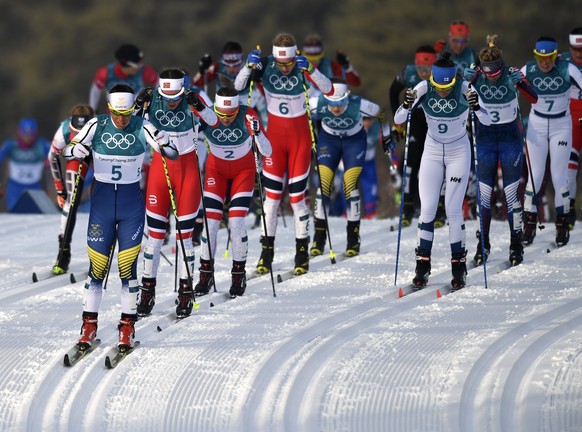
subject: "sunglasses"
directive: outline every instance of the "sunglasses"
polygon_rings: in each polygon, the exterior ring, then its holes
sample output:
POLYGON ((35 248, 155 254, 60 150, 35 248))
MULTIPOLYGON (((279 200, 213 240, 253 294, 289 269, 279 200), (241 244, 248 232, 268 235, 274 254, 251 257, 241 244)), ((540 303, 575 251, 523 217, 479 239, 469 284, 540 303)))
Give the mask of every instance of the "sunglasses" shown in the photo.
POLYGON ((291 66, 295 63, 295 59, 292 60, 288 62, 282 62, 276 61, 276 65, 280 67, 286 67, 291 66))
POLYGON ((181 99, 183 95, 183 92, 180 93, 176 95, 169 95, 161 94, 160 92, 160 95, 164 101, 169 102, 173 102, 177 101, 181 99))
POLYGON ((326 99, 327 104, 332 107, 340 107, 344 106, 348 103, 348 99, 347 97, 343 99, 335 101, 333 100, 326 99))
POLYGON ((432 70, 432 66, 428 65, 416 65, 416 68, 418 72, 425 72, 425 73, 433 71, 432 70))
POLYGON ((547 55, 543 55, 535 53, 534 54, 536 60, 540 62, 552 62, 556 60, 557 55, 558 54, 554 52, 554 53, 547 55))
POLYGON ((234 112, 229 114, 223 113, 217 110, 215 106, 214 109, 214 111, 219 118, 226 119, 230 119, 234 118, 238 115, 239 111, 239 108, 237 108, 234 112))
POLYGON ((451 41, 452 43, 461 44, 465 44, 469 41, 465 38, 452 38, 451 41))
POLYGON ((111 113, 112 114, 118 116, 122 116, 124 117, 132 115, 133 112, 135 108, 135 105, 133 105, 130 109, 124 110, 117 110, 113 108, 109 103, 108 106, 108 107, 111 113))

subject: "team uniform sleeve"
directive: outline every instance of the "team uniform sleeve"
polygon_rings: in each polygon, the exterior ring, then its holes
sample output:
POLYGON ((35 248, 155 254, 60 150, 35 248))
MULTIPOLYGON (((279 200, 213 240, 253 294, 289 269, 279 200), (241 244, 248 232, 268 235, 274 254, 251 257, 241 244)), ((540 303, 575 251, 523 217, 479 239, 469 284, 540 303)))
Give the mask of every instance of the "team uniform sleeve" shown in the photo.
POLYGON ((419 103, 421 98, 427 93, 428 89, 428 85, 426 81, 422 81, 413 88, 416 92, 416 98, 411 109, 404 108, 404 104, 401 104, 397 110, 394 116, 394 125, 400 125, 406 122, 408 115, 409 111, 416 109, 419 103))
POLYGON ((331 81, 321 72, 315 67, 311 73, 306 71, 302 73, 306 76, 309 81, 320 90, 323 94, 328 96, 332 95, 334 90, 331 81))
POLYGON ((363 116, 368 117, 378 117, 382 112, 382 108, 378 105, 366 99, 362 98, 360 104, 360 112, 363 116))
POLYGON ((150 66, 146 65, 145 67, 144 65, 143 79, 144 83, 146 86, 155 87, 158 85, 159 78, 157 73, 155 69, 154 69, 150 66))
POLYGON ((581 90, 582 90, 582 73, 574 64, 570 63, 568 67, 569 74, 573 81, 571 82, 575 85, 581 90))
POLYGON ((477 94, 480 108, 474 112, 482 125, 487 126, 491 125, 491 118, 487 110, 485 109, 483 100, 479 94, 468 81, 463 81, 462 86, 462 92, 464 96, 470 89, 476 92, 477 94))
POLYGON ((92 142, 95 132, 97 124, 97 118, 91 118, 85 125, 68 145, 66 145, 62 151, 62 155, 68 160, 76 159, 75 158, 72 153, 73 147, 78 144, 81 144, 90 149, 92 146, 92 142))
POLYGON ((397 110, 400 105, 400 101, 399 100, 400 94, 406 87, 404 79, 404 70, 402 70, 400 74, 396 76, 391 85, 389 91, 389 96, 391 108, 393 113, 395 114, 397 110))

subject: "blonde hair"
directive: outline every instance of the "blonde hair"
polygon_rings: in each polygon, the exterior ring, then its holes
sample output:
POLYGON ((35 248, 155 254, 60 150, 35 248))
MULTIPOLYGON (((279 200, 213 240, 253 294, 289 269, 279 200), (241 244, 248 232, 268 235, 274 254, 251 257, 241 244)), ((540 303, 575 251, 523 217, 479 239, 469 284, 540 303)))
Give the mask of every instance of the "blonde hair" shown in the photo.
POLYGON ((80 115, 84 116, 87 115, 92 117, 96 116, 92 107, 86 104, 77 104, 72 108, 71 115, 80 115))
POLYGON ((496 35, 487 35, 486 39, 487 47, 481 50, 478 58, 482 61, 491 62, 500 59, 502 56, 502 52, 496 45, 497 40, 498 36, 496 35))
POLYGON ((292 35, 288 33, 278 33, 280 34, 276 35, 272 42, 273 47, 274 46, 281 47, 289 47, 296 46, 296 40, 293 35, 292 35))

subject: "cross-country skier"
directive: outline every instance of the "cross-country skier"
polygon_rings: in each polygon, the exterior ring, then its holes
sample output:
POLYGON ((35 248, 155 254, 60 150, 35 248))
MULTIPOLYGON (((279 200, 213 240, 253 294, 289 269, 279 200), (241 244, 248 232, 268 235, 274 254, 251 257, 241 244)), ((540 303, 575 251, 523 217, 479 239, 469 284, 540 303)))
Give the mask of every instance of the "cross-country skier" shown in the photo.
POLYGON ((88 277, 83 290, 83 310, 81 334, 77 344, 81 349, 90 347, 96 337, 98 322, 98 314, 103 292, 103 283, 110 267, 110 256, 117 240, 119 246, 118 257, 119 273, 122 284, 121 291, 121 315, 118 346, 123 351, 134 347, 134 325, 137 320, 136 303, 139 289, 137 278, 137 262, 140 250, 145 218, 145 207, 143 195, 140 189, 141 168, 144 156, 150 146, 157 152, 162 152, 169 159, 178 159, 178 151, 170 141, 166 132, 157 129, 142 117, 132 115, 135 107, 133 89, 127 85, 121 84, 112 88, 108 97, 109 114, 100 115, 90 120, 62 152, 65 158, 82 160, 92 155, 95 175, 94 187, 91 197, 91 207, 87 231, 87 241, 90 264, 88 277))
POLYGON ((308 81, 326 95, 330 95, 333 91, 332 83, 303 56, 297 54, 297 45, 294 37, 287 33, 282 33, 273 38, 272 55, 262 58, 260 50, 254 50, 248 55, 246 64, 237 75, 235 86, 239 92, 252 83, 261 82, 265 92, 269 114, 267 136, 273 148, 271 156, 264 159, 263 170, 266 195, 264 206, 268 237, 263 231, 261 239, 262 253, 257 266, 257 272, 264 274, 270 271, 274 254, 274 247, 277 225, 277 212, 283 194, 285 173, 289 176, 288 186, 291 206, 293 210, 296 242, 295 269, 296 274, 305 274, 309 268, 309 212, 305 199, 305 193, 309 177, 312 147, 312 130, 306 107, 306 86, 308 81))
POLYGON ((53 274, 62 274, 67 272, 71 257, 70 245, 76 221, 76 215, 81 199, 84 183, 89 167, 90 161, 70 160, 66 162, 64 177, 62 172, 61 159, 61 153, 64 147, 71 142, 76 135, 89 120, 95 116, 94 110, 89 105, 81 104, 73 106, 70 117, 62 121, 53 138, 48 157, 57 195, 57 201, 62 210, 58 240, 59 244, 59 254, 53 269, 53 274), (82 163, 81 178, 77 180, 79 173, 79 167, 82 163), (71 203, 74 195, 75 202, 71 203))
POLYGON ((449 224, 449 239, 451 251, 452 281, 453 288, 460 288, 465 285, 466 275, 466 255, 465 242, 466 236, 462 211, 462 205, 469 178, 471 162, 471 146, 467 133, 467 125, 469 109, 473 110, 481 122, 486 125, 490 124, 489 115, 483 107, 477 93, 469 87, 469 83, 456 78, 456 66, 447 52, 433 64, 430 78, 417 84, 414 88, 406 90, 404 102, 394 116, 394 124, 399 125, 406 124, 410 110, 420 107, 424 111, 428 127, 428 131, 419 172, 419 191, 421 206, 416 253, 416 269, 413 284, 420 287, 427 283, 431 268, 431 253, 434 236, 434 225, 443 177, 446 185, 445 200, 446 213, 449 224))

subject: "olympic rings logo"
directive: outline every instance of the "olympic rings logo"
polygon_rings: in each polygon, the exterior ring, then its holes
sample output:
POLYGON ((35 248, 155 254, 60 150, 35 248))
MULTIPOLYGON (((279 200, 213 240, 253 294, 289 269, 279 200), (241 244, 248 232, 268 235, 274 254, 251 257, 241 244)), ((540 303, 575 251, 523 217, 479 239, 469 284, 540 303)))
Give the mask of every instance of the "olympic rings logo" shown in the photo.
POLYGON ((233 129, 224 130, 216 129, 212 132, 212 137, 218 141, 222 143, 227 141, 234 142, 238 141, 243 135, 242 129, 237 128, 233 129))
POLYGON ((437 100, 435 98, 431 98, 428 102, 428 106, 434 113, 438 113, 442 112, 447 114, 452 112, 457 106, 457 102, 454 100, 447 100, 443 99, 437 100))
POLYGON ((135 135, 118 133, 113 134, 106 132, 101 136, 101 140, 104 145, 109 149, 114 149, 117 147, 122 150, 125 150, 135 143, 136 139, 135 135))
POLYGON ((289 91, 299 84, 298 78, 294 76, 292 77, 283 76, 279 77, 275 75, 270 76, 269 81, 273 86, 277 90, 285 90, 289 91))
POLYGON ((181 123, 185 121, 186 119, 185 113, 181 111, 175 113, 171 111, 157 110, 154 115, 157 121, 164 127, 170 126, 174 127, 178 127, 181 123))
POLYGON ((565 81, 560 77, 543 77, 545 78, 535 77, 532 83, 535 87, 542 91, 549 90, 557 90, 565 81))
POLYGON ((350 127, 354 124, 354 120, 350 118, 325 118, 323 121, 325 125, 329 126, 330 128, 334 128, 345 129, 350 127))
POLYGON ((490 87, 486 85, 481 85, 479 91, 485 99, 489 99, 489 100, 493 99, 500 100, 508 93, 508 88, 504 85, 497 87, 490 87))

